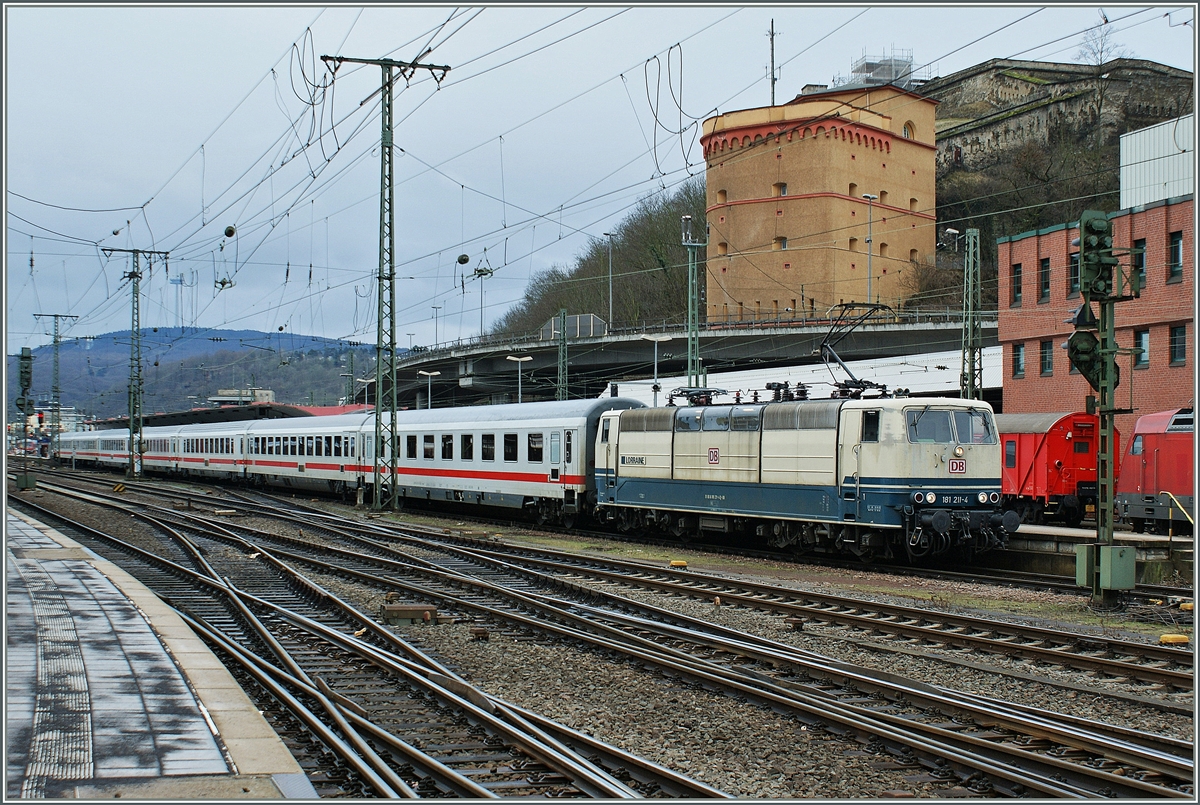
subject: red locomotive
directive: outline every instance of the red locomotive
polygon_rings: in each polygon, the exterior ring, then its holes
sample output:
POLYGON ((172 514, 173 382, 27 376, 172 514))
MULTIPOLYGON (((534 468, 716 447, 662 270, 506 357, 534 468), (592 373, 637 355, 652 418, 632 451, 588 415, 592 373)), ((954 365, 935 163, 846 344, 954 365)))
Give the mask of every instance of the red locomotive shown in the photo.
MULTIPOLYGON (((995 417, 1002 447, 1002 506, 1020 514, 1023 522, 1036 523, 1056 521, 1073 528, 1079 524, 1089 506, 1094 507, 1098 496, 1097 457, 1099 442, 1099 418, 1095 414, 1071 413, 1000 414, 995 417)), ((1114 454, 1119 454, 1119 434, 1114 434, 1114 454)))
POLYGON ((1117 516, 1139 533, 1147 531, 1166 534, 1169 527, 1176 533, 1192 533, 1193 527, 1183 512, 1195 520, 1194 483, 1194 416, 1192 408, 1181 408, 1145 415, 1138 419, 1122 462, 1115 498, 1117 516))

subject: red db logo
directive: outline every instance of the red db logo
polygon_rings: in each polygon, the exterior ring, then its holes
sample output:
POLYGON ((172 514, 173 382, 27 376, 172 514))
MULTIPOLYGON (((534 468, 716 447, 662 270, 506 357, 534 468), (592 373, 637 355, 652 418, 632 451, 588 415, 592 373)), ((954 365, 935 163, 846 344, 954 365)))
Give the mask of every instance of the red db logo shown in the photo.
POLYGON ((719 448, 709 448, 708 453, 708 464, 719 464, 719 448))
POLYGON ((948 463, 948 469, 951 474, 962 474, 966 473, 966 463, 965 459, 950 459, 948 463))

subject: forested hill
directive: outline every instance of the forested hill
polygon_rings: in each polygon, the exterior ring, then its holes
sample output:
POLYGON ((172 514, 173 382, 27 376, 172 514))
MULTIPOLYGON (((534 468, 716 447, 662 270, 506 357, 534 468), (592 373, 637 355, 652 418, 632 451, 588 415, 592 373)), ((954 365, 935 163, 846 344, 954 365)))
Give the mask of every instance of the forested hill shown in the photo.
MULTIPOLYGON (((361 379, 373 371, 374 346, 290 333, 267 333, 250 330, 221 330, 159 327, 142 330, 141 345, 144 385, 143 410, 147 413, 181 410, 201 404, 220 389, 256 387, 274 389, 277 402, 300 404, 332 405, 345 395, 351 354, 354 362, 354 374, 361 379)), ((63 337, 59 348, 61 401, 64 407, 74 407, 100 418, 127 414, 131 339, 128 330, 83 338, 63 337)), ((40 403, 51 398, 53 355, 52 344, 34 349, 33 396, 40 403)), ((10 419, 13 415, 12 401, 17 397, 17 355, 9 355, 6 403, 10 419)))

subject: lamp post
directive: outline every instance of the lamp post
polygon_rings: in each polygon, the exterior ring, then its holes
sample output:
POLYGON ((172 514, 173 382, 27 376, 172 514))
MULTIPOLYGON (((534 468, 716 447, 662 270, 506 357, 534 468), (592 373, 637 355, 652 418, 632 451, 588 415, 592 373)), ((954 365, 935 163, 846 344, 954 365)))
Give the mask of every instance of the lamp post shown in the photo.
POLYGON ((440 375, 440 371, 432 371, 418 370, 418 375, 427 377, 427 409, 431 409, 432 405, 432 390, 431 392, 432 377, 435 376, 440 375))
POLYGON ((521 368, 521 364, 532 360, 534 356, 515 356, 509 355, 505 358, 510 361, 516 362, 517 366, 518 386, 518 404, 522 403, 521 368))
POLYGON ((872 235, 873 215, 873 201, 878 199, 878 195, 868 194, 863 194, 863 198, 868 201, 868 225, 867 248, 868 252, 867 281, 867 303, 870 304, 872 300, 871 290, 872 274, 872 247, 873 239, 872 235))
POLYGON ((653 407, 657 408, 657 403, 659 387, 658 376, 658 343, 672 340, 672 337, 668 335, 653 335, 643 334, 640 339, 654 342, 654 383, 652 388, 653 394, 653 407))
POLYGON ((409 339, 409 349, 411 352, 413 346, 412 342, 413 336, 414 338, 415 333, 406 333, 409 339))
POLYGON ((437 327, 437 320, 438 312, 443 306, 431 306, 433 311, 433 315, 435 324, 435 333, 434 342, 435 346, 438 342, 437 327))
POLYGON ((612 233, 607 232, 603 233, 608 239, 608 326, 610 333, 613 325, 613 290, 612 267, 612 233))
POLYGON ((954 247, 955 254, 958 250, 957 246, 958 242, 958 237, 960 233, 958 230, 951 228, 944 229, 944 233, 953 237, 954 247))

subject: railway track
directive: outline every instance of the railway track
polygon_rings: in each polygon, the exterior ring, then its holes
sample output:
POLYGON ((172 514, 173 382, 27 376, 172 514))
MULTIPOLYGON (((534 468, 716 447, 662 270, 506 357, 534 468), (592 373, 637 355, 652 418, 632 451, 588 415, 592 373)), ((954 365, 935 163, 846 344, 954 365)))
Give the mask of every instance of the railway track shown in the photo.
MULTIPOLYGON (((535 726, 515 708, 485 695, 427 658, 402 657, 395 651, 412 650, 386 630, 258 551, 261 561, 209 560, 220 553, 151 516, 144 519, 171 537, 167 553, 191 555, 191 569, 38 507, 30 506, 42 517, 58 524, 88 546, 107 554, 179 610, 185 619, 260 692, 256 699, 275 701, 271 718, 323 796, 455 796, 477 798, 554 796, 630 799, 651 796, 723 797, 720 791, 561 727, 535 726), (613 768, 628 784, 595 764, 589 757, 620 765, 613 768), (567 740, 581 749, 567 749, 567 740)), ((201 533, 206 530, 192 522, 189 529, 201 533)))
MULTIPOLYGON (((866 751, 886 756, 903 767, 920 768, 975 793, 1060 796, 1190 796, 1191 786, 1191 745, 1020 710, 1003 703, 845 667, 791 647, 718 628, 583 585, 582 576, 607 582, 664 588, 662 579, 647 585, 644 566, 618 580, 615 571, 531 556, 529 550, 503 556, 479 546, 431 545, 427 538, 406 537, 377 524, 358 534, 308 513, 304 513, 305 538, 285 537, 233 526, 248 550, 269 551, 279 562, 301 563, 381 589, 393 589, 518 629, 581 641, 603 652, 616 652, 644 664, 786 710, 825 729, 853 734, 866 751), (318 543, 314 530, 326 534, 318 543)), ((745 597, 739 603, 757 608, 780 606, 778 590, 752 595, 722 587, 724 596, 745 597)), ((686 594, 696 595, 694 574, 688 574, 686 594)), ((177 512, 175 516, 197 522, 197 518, 177 512)))

